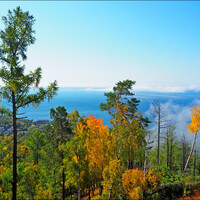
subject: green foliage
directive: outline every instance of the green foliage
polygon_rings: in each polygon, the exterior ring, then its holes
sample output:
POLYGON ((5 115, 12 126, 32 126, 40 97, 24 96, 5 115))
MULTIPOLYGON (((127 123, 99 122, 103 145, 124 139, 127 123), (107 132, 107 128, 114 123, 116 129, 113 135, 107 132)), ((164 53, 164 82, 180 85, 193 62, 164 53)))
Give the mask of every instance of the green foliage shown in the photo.
POLYGON ((108 111, 112 118, 115 118, 117 113, 116 106, 117 101, 119 103, 123 106, 127 105, 127 110, 126 117, 129 117, 133 119, 133 118, 139 120, 141 124, 141 126, 147 127, 150 122, 148 119, 149 118, 142 118, 144 117, 140 114, 136 114, 138 110, 137 106, 138 106, 140 101, 133 97, 134 95, 131 91, 133 86, 137 82, 130 80, 126 80, 122 81, 119 81, 113 88, 113 92, 106 93, 104 94, 107 98, 107 103, 101 103, 100 106, 101 110, 104 111, 108 111))
POLYGON ((4 114, 8 112, 12 116, 13 128, 13 186, 12 191, 13 195, 12 199, 17 199, 17 115, 20 115, 19 109, 31 105, 37 105, 46 99, 50 100, 57 92, 57 82, 55 81, 49 85, 46 89, 39 86, 41 78, 41 68, 37 68, 34 72, 30 72, 29 74, 25 75, 25 67, 23 63, 27 58, 27 50, 29 45, 33 44, 35 40, 33 27, 34 21, 35 23, 34 17, 27 12, 23 12, 20 7, 18 7, 12 11, 8 10, 8 15, 3 17, 2 20, 4 24, 4 30, 0 30, 0 59, 3 65, 0 70, 0 77, 4 84, 1 88, 0 92, 0 96, 5 99, 12 105, 12 111, 8 111, 7 109, 0 109, 4 114), (29 91, 32 89, 37 89, 34 94, 29 91))
POLYGON ((137 106, 139 102, 139 101, 135 99, 136 98, 131 99, 131 103, 127 98, 128 97, 130 97, 134 95, 130 90, 132 89, 132 87, 135 83, 135 81, 128 80, 124 80, 126 81, 118 82, 113 88, 113 92, 105 93, 105 95, 107 98, 107 103, 102 103, 101 102, 100 107, 102 111, 108 111, 114 118, 115 113, 115 109, 116 101, 120 101, 123 105, 128 103, 133 106, 131 108, 134 112, 137 111, 137 106))
POLYGON ((148 198, 146 199, 153 199, 151 200, 156 199, 161 200, 163 199, 168 200, 172 200, 172 199, 174 200, 179 198, 183 196, 184 192, 184 185, 180 183, 176 184, 172 184, 164 185, 166 186, 159 190, 157 190, 159 191, 148 198))
POLYGON ((39 87, 39 85, 41 78, 41 68, 37 68, 34 72, 31 72, 27 75, 24 74, 25 66, 20 63, 27 59, 27 49, 29 45, 35 42, 34 31, 32 27, 35 21, 34 17, 27 12, 23 12, 19 6, 13 11, 8 10, 8 16, 4 16, 2 19, 6 28, 0 32, 1 45, 0 46, 0 59, 4 65, 0 70, 0 77, 5 85, 1 89, 1 96, 9 102, 13 104, 13 98, 11 94, 14 92, 15 96, 16 112, 19 108, 27 106, 31 104, 38 104, 46 98, 50 100, 57 92, 57 85, 56 81, 51 84, 46 89, 39 87), (30 94, 31 87, 39 88, 37 92, 30 94))

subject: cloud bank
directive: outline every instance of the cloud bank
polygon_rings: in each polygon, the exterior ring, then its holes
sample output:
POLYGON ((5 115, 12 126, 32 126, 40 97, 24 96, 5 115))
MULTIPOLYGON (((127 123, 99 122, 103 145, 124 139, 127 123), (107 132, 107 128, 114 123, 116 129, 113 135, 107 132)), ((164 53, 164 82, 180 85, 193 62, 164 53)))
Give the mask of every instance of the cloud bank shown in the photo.
MULTIPOLYGON (((196 91, 194 92, 200 91, 200 85, 196 85, 180 86, 165 86, 147 85, 137 85, 137 84, 133 87, 133 91, 150 92, 157 92, 174 93, 181 93, 189 91, 196 91)), ((104 87, 100 88, 94 87, 89 87, 84 89, 87 91, 100 91, 107 92, 112 91, 112 87, 104 87)))
MULTIPOLYGON (((189 142, 191 144, 193 140, 194 136, 194 134, 189 134, 188 128, 187 127, 188 125, 191 121, 191 110, 192 106, 196 105, 200 105, 200 99, 195 99, 189 104, 191 105, 182 105, 174 103, 170 100, 169 101, 165 103, 161 103, 161 104, 163 108, 163 114, 166 115, 165 122, 166 120, 166 124, 175 125, 176 127, 175 134, 176 132, 176 139, 180 142, 183 136, 184 135, 188 143, 189 142)), ((156 138, 155 141, 155 143, 157 139, 156 135, 157 136, 156 130, 157 130, 156 124, 153 124, 153 125, 152 129, 151 127, 152 133, 151 139, 156 138)), ((153 107, 152 103, 149 108, 144 114, 150 118, 151 119, 152 119, 153 107)), ((195 145, 197 149, 200 149, 200 145, 198 144, 200 139, 200 135, 198 134, 197 136, 196 145, 195 145)), ((166 133, 166 129, 163 129, 163 134, 166 133)))

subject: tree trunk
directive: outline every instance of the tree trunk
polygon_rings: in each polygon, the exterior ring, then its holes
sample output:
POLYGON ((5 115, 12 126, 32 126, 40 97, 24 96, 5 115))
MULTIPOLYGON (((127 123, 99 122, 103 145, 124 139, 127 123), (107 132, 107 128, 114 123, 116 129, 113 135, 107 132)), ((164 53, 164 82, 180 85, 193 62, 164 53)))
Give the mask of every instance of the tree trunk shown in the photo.
POLYGON ((160 112, 160 108, 159 106, 158 120, 158 146, 157 159, 157 163, 159 167, 160 159, 160 117, 161 119, 160 112))
POLYGON ((169 167, 169 127, 167 130, 167 167, 169 167))
MULTIPOLYGON (((80 180, 78 182, 78 200, 81 200, 81 189, 80 180)), ((78 165, 78 177, 80 178, 80 169, 78 165)))
POLYGON ((64 154, 63 151, 61 156, 62 158, 62 168, 63 166, 62 173, 62 199, 64 200, 65 198, 65 178, 64 165, 64 160, 63 162, 64 158, 64 154))
POLYGON ((183 173, 185 173, 187 167, 190 159, 193 152, 194 147, 196 139, 197 133, 196 131, 195 134, 193 142, 190 153, 187 160, 183 173))
POLYGON ((170 171, 172 171, 173 167, 173 136, 171 131, 170 138, 171 141, 169 142, 171 142, 170 147, 170 171))
POLYGON ((63 181, 62 188, 62 199, 64 200, 65 198, 65 178, 64 167, 63 165, 62 176, 62 180, 63 178, 62 183, 63 181))
POLYGON ((111 198, 112 192, 113 183, 112 183, 110 188, 108 200, 112 199, 111 198))
POLYGON ((194 167, 193 174, 194 180, 195 178, 196 172, 195 174, 196 168, 196 150, 195 148, 194 159, 194 167))
POLYGON ((147 139, 146 142, 147 145, 145 146, 144 160, 144 176, 146 176, 147 160, 147 146, 149 144, 150 138, 150 134, 149 134, 147 139))
POLYGON ((38 144, 37 142, 37 147, 36 160, 36 164, 40 163, 39 162, 39 152, 38 154, 39 148, 38 144))
POLYGON ((199 161, 198 168, 198 175, 200 175, 200 163, 199 161))
POLYGON ((182 149, 183 147, 182 151, 183 149, 182 158, 182 171, 183 173, 186 162, 186 146, 185 139, 182 143, 182 149))
POLYGON ((89 195, 88 200, 91 200, 90 193, 91 192, 90 189, 90 184, 88 190, 89 188, 89 195))
POLYGON ((13 113, 13 117, 12 115, 13 119, 13 175, 12 192, 13 194, 12 199, 15 200, 16 200, 17 196, 17 123, 16 112, 16 108, 15 95, 13 90, 12 92, 12 99, 13 113))
POLYGON ((103 187, 101 183, 101 181, 100 179, 98 184, 99 186, 99 195, 101 196, 103 191, 103 187))

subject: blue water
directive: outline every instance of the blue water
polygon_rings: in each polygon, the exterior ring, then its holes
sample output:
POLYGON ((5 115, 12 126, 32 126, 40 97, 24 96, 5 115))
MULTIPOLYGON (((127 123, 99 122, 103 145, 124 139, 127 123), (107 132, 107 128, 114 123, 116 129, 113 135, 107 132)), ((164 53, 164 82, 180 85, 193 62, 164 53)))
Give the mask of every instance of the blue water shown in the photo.
MULTIPOLYGON (((109 125, 110 117, 106 111, 102 112, 99 107, 100 103, 106 103, 106 97, 104 96, 104 92, 100 91, 88 91, 83 88, 60 88, 57 96, 53 98, 50 102, 46 101, 42 103, 36 108, 30 106, 22 110, 22 112, 26 111, 24 116, 34 121, 44 119, 50 119, 50 115, 49 112, 51 108, 55 108, 59 106, 64 106, 67 110, 67 112, 73 112, 76 108, 81 115, 85 115, 86 117, 90 114, 98 118, 103 119, 106 125, 109 125)), ((162 103, 170 102, 172 104, 183 106, 187 106, 191 107, 200 97, 200 92, 193 92, 189 92, 181 93, 169 93, 147 92, 135 92, 135 97, 140 100, 139 110, 141 110, 143 114, 150 108, 150 104, 155 100, 159 98, 162 103)))

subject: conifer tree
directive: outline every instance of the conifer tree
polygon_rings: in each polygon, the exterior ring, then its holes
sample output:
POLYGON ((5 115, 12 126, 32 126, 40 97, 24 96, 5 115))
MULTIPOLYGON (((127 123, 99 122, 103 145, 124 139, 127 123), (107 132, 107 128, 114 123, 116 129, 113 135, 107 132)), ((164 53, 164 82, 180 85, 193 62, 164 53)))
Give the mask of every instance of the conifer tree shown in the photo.
POLYGON ((53 121, 51 124, 53 136, 54 138, 54 144, 56 147, 55 151, 57 150, 60 157, 60 161, 62 164, 61 169, 62 167, 62 199, 64 200, 65 198, 65 177, 64 158, 64 149, 63 144, 64 146, 65 142, 69 140, 72 132, 69 125, 68 118, 68 114, 66 110, 63 106, 60 106, 56 108, 56 110, 52 108, 50 111, 50 116, 53 121))
POLYGON ((134 96, 134 93, 131 91, 136 82, 131 80, 125 80, 123 81, 119 81, 113 88, 113 90, 114 91, 103 94, 107 97, 107 102, 105 103, 101 103, 100 105, 100 109, 103 111, 108 111, 109 114, 114 118, 116 117, 117 113, 116 107, 117 103, 119 103, 123 106, 127 106, 127 110, 128 109, 125 117, 128 118, 139 120, 141 124, 139 124, 143 127, 147 127, 150 122, 148 119, 149 118, 143 118, 143 116, 141 115, 135 114, 138 113, 138 108, 137 108, 140 102, 141 101, 137 100, 134 96))
POLYGON ((0 59, 2 62, 2 66, 0 70, 0 77, 2 80, 4 85, 1 88, 0 94, 2 98, 6 99, 8 103, 11 103, 12 107, 11 113, 13 125, 13 178, 12 187, 13 199, 16 199, 17 195, 17 119, 17 115, 19 115, 19 109, 34 104, 38 105, 42 101, 44 101, 47 97, 49 101, 57 92, 57 85, 56 81, 50 84, 46 89, 39 86, 41 78, 41 68, 37 68, 34 72, 30 72, 29 74, 25 75, 24 71, 26 67, 22 64, 27 58, 27 47, 35 42, 34 31, 32 27, 35 21, 34 17, 27 12, 23 12, 20 7, 18 7, 12 11, 8 10, 8 15, 3 17, 2 18, 5 28, 0 31, 0 59), (33 86, 37 89, 35 93, 30 93, 30 90, 33 86))

